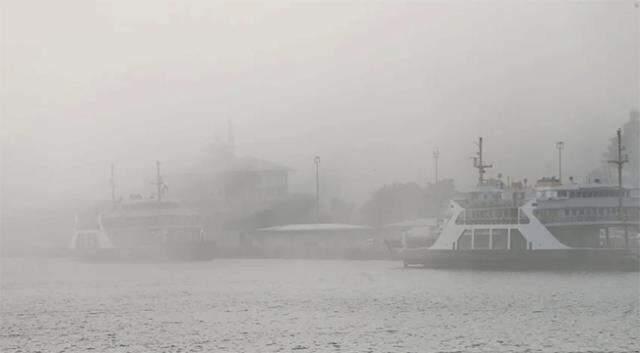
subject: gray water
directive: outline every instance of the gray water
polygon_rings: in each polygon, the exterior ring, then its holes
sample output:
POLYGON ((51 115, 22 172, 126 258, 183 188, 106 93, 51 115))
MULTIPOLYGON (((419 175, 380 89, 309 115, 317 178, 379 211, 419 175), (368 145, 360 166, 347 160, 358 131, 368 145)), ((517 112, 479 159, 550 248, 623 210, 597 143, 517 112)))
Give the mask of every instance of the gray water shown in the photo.
POLYGON ((3 259, 0 280, 0 351, 5 352, 287 352, 447 352, 462 351, 479 352, 640 351, 639 275, 634 273, 530 273, 484 272, 404 269, 396 262, 301 261, 295 260, 217 260, 201 263, 157 264, 90 264, 58 259, 51 260, 3 259))

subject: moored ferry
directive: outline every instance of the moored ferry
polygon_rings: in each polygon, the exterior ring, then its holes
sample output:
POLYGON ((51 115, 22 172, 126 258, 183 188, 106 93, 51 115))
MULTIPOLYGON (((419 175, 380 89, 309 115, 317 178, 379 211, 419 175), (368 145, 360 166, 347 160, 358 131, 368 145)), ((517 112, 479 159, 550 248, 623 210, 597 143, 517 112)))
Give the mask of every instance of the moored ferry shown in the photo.
POLYGON ((437 240, 430 247, 404 248, 399 251, 405 266, 420 265, 428 267, 519 270, 566 269, 589 270, 640 270, 640 258, 638 252, 638 233, 640 229, 640 198, 630 195, 630 190, 597 182, 590 184, 571 183, 563 186, 556 178, 542 178, 533 188, 521 182, 506 185, 499 179, 485 180, 484 174, 489 165, 483 165, 481 151, 473 166, 479 169, 479 183, 474 189, 451 201, 449 207, 449 217, 445 220, 437 240))
POLYGON ((216 244, 205 237, 202 220, 198 212, 184 207, 177 202, 163 199, 163 194, 167 191, 158 174, 158 193, 154 198, 145 199, 140 195, 132 195, 128 201, 116 200, 114 196, 112 202, 97 205, 91 210, 76 215, 76 228, 70 246, 75 256, 84 260, 97 261, 178 261, 207 260, 213 258, 216 244))
POLYGON ((119 204, 112 208, 101 211, 97 216, 93 227, 78 227, 73 237, 71 246, 76 256, 86 260, 108 261, 113 260, 135 261, 176 260, 180 261, 197 260, 207 260, 213 258, 214 246, 213 242, 206 240, 200 218, 197 212, 183 208, 178 203, 170 201, 144 200, 133 200, 119 204))

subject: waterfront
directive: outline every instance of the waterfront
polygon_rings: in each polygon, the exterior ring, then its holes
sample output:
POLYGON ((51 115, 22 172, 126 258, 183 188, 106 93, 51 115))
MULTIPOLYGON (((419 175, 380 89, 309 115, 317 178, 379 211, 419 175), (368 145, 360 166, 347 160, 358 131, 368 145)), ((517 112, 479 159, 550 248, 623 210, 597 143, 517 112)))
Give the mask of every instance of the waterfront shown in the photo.
POLYGON ((204 351, 237 352, 318 351, 369 352, 450 352, 455 351, 548 352, 627 352, 640 350, 639 277, 637 273, 525 273, 450 271, 419 269, 402 269, 400 263, 387 261, 223 260, 195 263, 133 264, 90 264, 61 259, 3 259, 0 280, 0 349, 4 352, 191 352, 204 351))

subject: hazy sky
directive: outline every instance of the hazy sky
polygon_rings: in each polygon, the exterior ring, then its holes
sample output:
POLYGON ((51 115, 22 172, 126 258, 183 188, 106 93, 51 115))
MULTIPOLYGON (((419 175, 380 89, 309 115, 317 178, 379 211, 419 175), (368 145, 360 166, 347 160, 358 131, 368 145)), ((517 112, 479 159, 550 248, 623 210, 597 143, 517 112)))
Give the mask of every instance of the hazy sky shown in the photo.
POLYGON ((629 110, 640 105, 640 11, 632 1, 572 2, 340 2, 320 3, 275 1, 251 2, 175 1, 52 1, 6 0, 2 1, 2 84, 0 96, 2 107, 2 197, 5 205, 16 204, 15 197, 50 199, 107 196, 108 165, 112 161, 141 181, 152 176, 156 158, 173 171, 197 162, 204 147, 216 138, 226 139, 227 121, 233 119, 238 153, 269 159, 293 167, 292 189, 312 191, 313 155, 321 155, 324 175, 333 180, 343 197, 360 201, 375 187, 394 181, 425 181, 432 178, 431 150, 439 147, 442 177, 454 177, 460 186, 471 185, 476 177, 470 165, 476 136, 485 135, 487 158, 497 166, 491 172, 532 179, 555 173, 554 141, 565 140, 565 175, 582 176, 599 162, 609 136, 628 119, 629 110))

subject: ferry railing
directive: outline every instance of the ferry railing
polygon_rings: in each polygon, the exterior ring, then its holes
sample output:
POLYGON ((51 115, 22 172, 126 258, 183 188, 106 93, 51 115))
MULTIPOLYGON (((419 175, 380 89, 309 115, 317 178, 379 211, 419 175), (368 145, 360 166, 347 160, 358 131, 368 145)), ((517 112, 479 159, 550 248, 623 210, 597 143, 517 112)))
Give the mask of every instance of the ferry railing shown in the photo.
POLYGON ((475 218, 457 219, 455 223, 458 225, 492 225, 507 224, 511 225, 516 224, 527 224, 530 222, 528 218, 521 217, 520 219, 511 217, 509 218, 475 218))
POLYGON ((545 224, 562 223, 574 223, 589 222, 593 223, 600 222, 631 223, 637 223, 640 219, 637 215, 635 216, 631 215, 627 216, 625 221, 621 220, 615 213, 610 215, 582 215, 560 216, 537 216, 540 221, 545 224))

